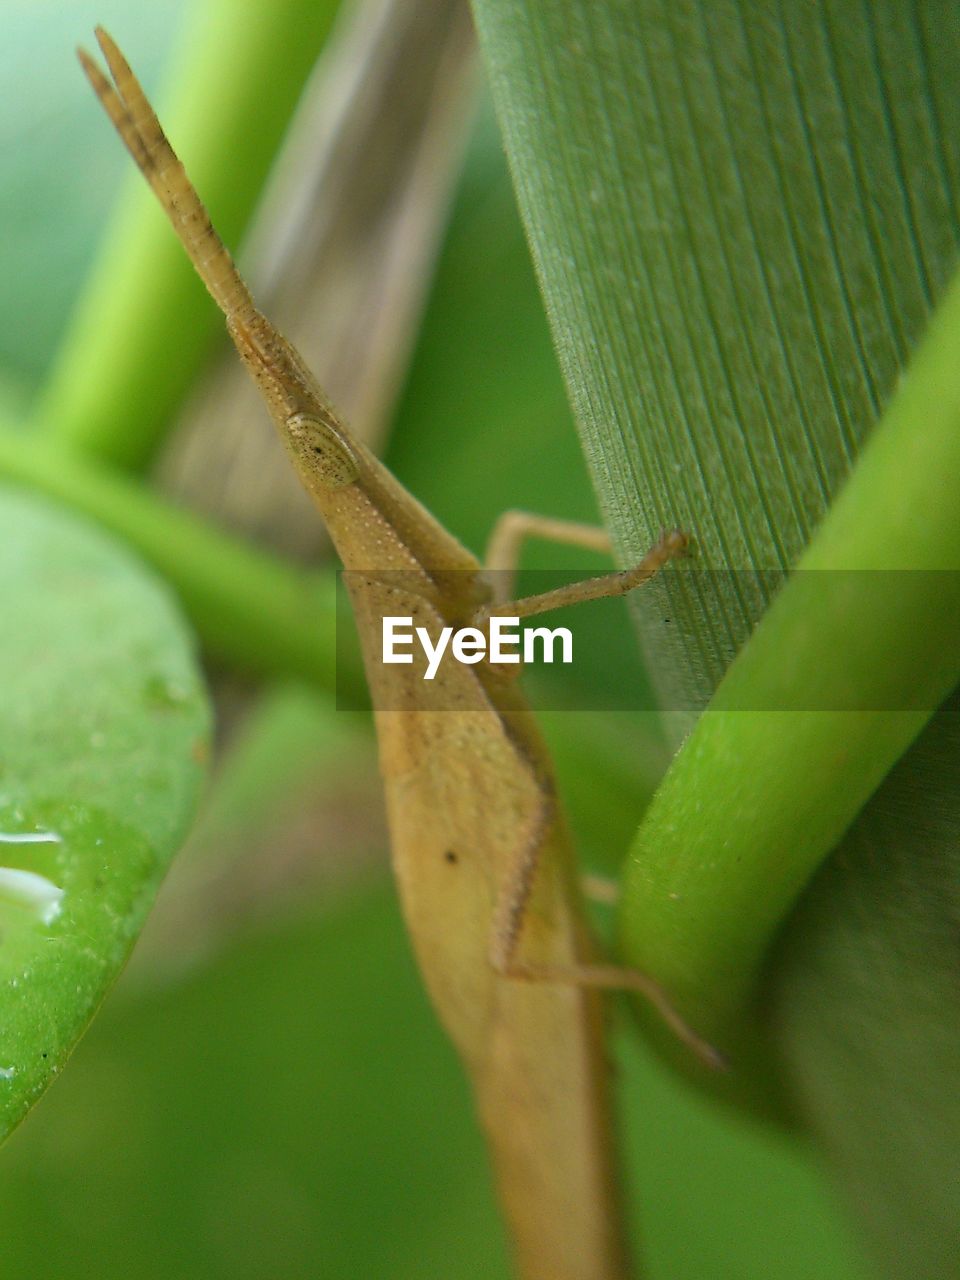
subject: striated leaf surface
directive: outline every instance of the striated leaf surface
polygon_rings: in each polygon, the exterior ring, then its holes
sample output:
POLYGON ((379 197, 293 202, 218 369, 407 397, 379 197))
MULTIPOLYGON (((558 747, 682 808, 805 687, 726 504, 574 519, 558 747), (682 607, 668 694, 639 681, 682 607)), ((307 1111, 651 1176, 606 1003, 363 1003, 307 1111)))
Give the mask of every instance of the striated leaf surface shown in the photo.
MULTIPOLYGON (((848 476, 862 444, 884 411, 956 263, 960 185, 960 18, 946 0, 829 0, 821 5, 651 0, 474 0, 513 173, 553 331, 600 499, 625 562, 636 558, 661 526, 679 524, 697 535, 697 567, 744 572, 670 575, 649 594, 659 603, 637 617, 664 707, 682 712, 676 738, 708 699, 770 602, 775 580, 755 571, 793 567, 848 476)), ((819 876, 788 932, 775 974, 777 1025, 807 1116, 845 1175, 891 1274, 953 1275, 946 1221, 957 1221, 956 1125, 948 1082, 955 1074, 960 1003, 945 970, 947 925, 957 881, 955 828, 943 820, 956 789, 956 735, 936 730, 936 722, 866 805, 838 869, 819 876), (913 1005, 915 1018, 885 1017, 856 1045, 857 1029, 876 1024, 877 1012, 913 1005), (887 962, 873 966, 857 953, 860 941, 887 962)), ((776 829, 778 797, 791 789, 789 763, 774 788, 721 726, 709 766, 674 774, 673 807, 639 845, 622 913, 627 938, 640 939, 654 914, 645 889, 680 900, 691 861, 679 863, 681 882, 669 886, 669 851, 653 837, 669 830, 684 849, 695 834, 719 891, 710 918, 734 920, 747 886, 737 844, 757 820, 776 829)), ((861 505, 878 535, 872 568, 922 566, 886 557, 884 503, 920 534, 929 520, 957 533, 947 494, 957 481, 952 470, 924 479, 908 447, 900 454, 903 477, 916 488, 910 513, 891 489, 860 487, 861 505)), ((857 745, 836 733, 793 788, 795 810, 816 816, 837 782, 834 764, 876 751, 868 733, 857 745)), ((809 837, 806 824, 790 820, 778 845, 750 854, 776 883, 780 859, 809 837)), ((960 345, 956 326, 942 319, 937 337, 942 370, 960 345)), ((925 447, 930 417, 915 411, 901 438, 925 447)), ((952 390, 934 401, 942 444, 957 400, 952 390)), ((787 757, 795 724, 785 715, 773 740, 787 757)), ((895 644, 910 628, 907 613, 885 623, 895 644)), ((659 941, 683 963, 668 927, 659 941)), ((819 624, 815 600, 805 625, 814 634, 819 624)), ((918 681, 928 671, 918 638, 918 681)), ((788 628, 780 660, 792 657, 788 628)))

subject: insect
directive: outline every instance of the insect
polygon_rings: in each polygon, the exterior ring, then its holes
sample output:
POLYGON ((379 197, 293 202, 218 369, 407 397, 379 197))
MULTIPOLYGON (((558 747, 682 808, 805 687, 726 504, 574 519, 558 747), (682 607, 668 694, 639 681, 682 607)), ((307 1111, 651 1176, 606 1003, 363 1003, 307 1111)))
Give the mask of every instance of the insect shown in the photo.
MULTIPOLYGON (((260 392, 301 481, 314 499, 344 565, 373 701, 396 877, 413 946, 438 1015, 456 1045, 471 1080, 522 1276, 529 1280, 612 1280, 627 1273, 626 1249, 616 1197, 600 987, 620 987, 642 995, 706 1064, 720 1066, 720 1055, 682 1020, 652 977, 598 960, 591 940, 547 750, 515 680, 485 661, 472 666, 444 663, 430 687, 442 710, 425 710, 423 681, 415 666, 383 665, 380 648, 382 617, 402 614, 429 631, 487 624, 492 612, 524 618, 575 600, 624 593, 646 581, 687 544, 682 532, 667 533, 637 567, 521 601, 498 600, 478 560, 436 521, 337 418, 297 353, 257 309, 124 57, 99 27, 97 38, 114 82, 81 50, 80 60, 102 104, 169 218, 209 292, 225 314, 228 332, 260 392)), ((494 562, 505 563, 519 527, 515 516, 495 542, 494 562)))

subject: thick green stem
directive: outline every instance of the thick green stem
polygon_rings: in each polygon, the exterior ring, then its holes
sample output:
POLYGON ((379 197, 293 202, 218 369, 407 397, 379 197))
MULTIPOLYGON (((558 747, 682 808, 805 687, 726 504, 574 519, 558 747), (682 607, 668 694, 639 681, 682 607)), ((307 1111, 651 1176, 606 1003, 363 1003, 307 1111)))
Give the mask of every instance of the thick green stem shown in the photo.
MULTIPOLYGON (((28 485, 87 514, 130 543, 163 575, 177 592, 211 656, 252 674, 298 676, 327 689, 334 687, 336 638, 334 575, 301 570, 212 528, 201 520, 154 497, 137 484, 81 458, 45 437, 38 438, 8 429, 0 429, 0 476, 28 485)), ((362 687, 358 668, 340 672, 340 690, 362 687)))
POLYGON ((749 1030, 749 1012, 770 940, 809 878, 937 706, 960 679, 960 530, 956 499, 960 462, 960 280, 955 279, 852 475, 806 552, 790 580, 738 657, 669 771, 640 829, 627 868, 621 920, 624 956, 658 976, 701 1032, 713 1037, 735 1057, 749 1030))
MULTIPOLYGON (((149 461, 200 366, 220 319, 144 182, 131 171, 125 194, 105 235, 103 249, 38 408, 39 422, 51 424, 58 441, 128 468, 142 469, 149 461)), ((338 6, 336 0, 247 0, 239 7, 230 0, 210 0, 196 9, 186 32, 173 101, 162 118, 228 245, 236 246, 248 221, 293 110, 338 6)), ((89 111, 100 111, 91 94, 89 111)))

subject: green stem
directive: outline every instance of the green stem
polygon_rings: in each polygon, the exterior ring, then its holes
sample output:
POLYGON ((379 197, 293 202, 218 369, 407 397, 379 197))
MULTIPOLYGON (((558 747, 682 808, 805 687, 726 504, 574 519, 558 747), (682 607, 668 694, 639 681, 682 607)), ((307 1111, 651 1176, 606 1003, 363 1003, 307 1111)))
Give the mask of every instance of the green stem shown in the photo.
POLYGON ((735 1062, 747 1058, 754 1035, 749 1017, 769 942, 809 878, 960 676, 960 529, 956 501, 960 461, 960 279, 955 279, 852 475, 797 567, 802 571, 791 578, 731 667, 711 705, 674 761, 637 835, 627 866, 621 919, 624 956, 658 976, 699 1030, 729 1050, 735 1062), (829 710, 838 704, 862 710, 829 710))
MULTIPOLYGON (((211 528, 198 518, 161 501, 135 483, 73 454, 51 440, 0 427, 0 476, 30 486, 90 516, 130 543, 167 579, 180 598, 211 656, 253 675, 296 676, 328 690, 334 688, 336 661, 335 581, 332 574, 301 570, 211 528)), ((358 664, 341 670, 338 689, 351 693, 363 688, 358 664)))
MULTIPOLYGON (((50 425, 59 442, 133 470, 146 467, 199 368, 220 320, 143 180, 131 170, 128 185, 104 240, 103 248, 38 408, 38 422, 50 425)), ((244 231, 299 96, 338 7, 334 0, 210 0, 194 10, 183 41, 184 57, 174 60, 178 70, 175 93, 162 118, 228 245, 236 245, 244 231)), ((100 110, 91 94, 89 111, 100 110)))

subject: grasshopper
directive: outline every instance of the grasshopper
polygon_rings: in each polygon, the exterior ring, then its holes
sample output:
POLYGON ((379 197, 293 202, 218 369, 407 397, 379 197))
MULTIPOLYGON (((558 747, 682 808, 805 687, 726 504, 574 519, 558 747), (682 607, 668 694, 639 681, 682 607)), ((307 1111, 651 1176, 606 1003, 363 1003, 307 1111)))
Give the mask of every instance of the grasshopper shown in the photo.
MULTIPOLYGON (((128 64, 108 34, 96 31, 113 83, 84 51, 78 51, 85 72, 130 153, 164 209, 205 285, 223 312, 232 342, 259 389, 297 474, 319 509, 345 568, 373 701, 395 874, 412 943, 436 1010, 465 1064, 489 1147, 520 1274, 527 1280, 617 1280, 629 1270, 616 1186, 600 988, 625 988, 645 998, 703 1061, 719 1067, 721 1056, 681 1019, 654 978, 598 959, 587 926, 570 843, 557 798, 549 755, 515 680, 486 661, 473 665, 444 663, 438 675, 444 709, 425 710, 422 674, 415 666, 383 664, 379 641, 383 615, 406 615, 429 630, 487 624, 492 613, 525 618, 576 600, 625 593, 644 583, 687 545, 684 533, 667 532, 636 567, 518 601, 499 600, 479 561, 442 527, 338 419, 298 354, 258 310, 128 64)), ((525 522, 513 512, 492 542, 492 562, 502 569, 524 531, 558 533, 568 541, 590 539, 579 526, 525 522)))

